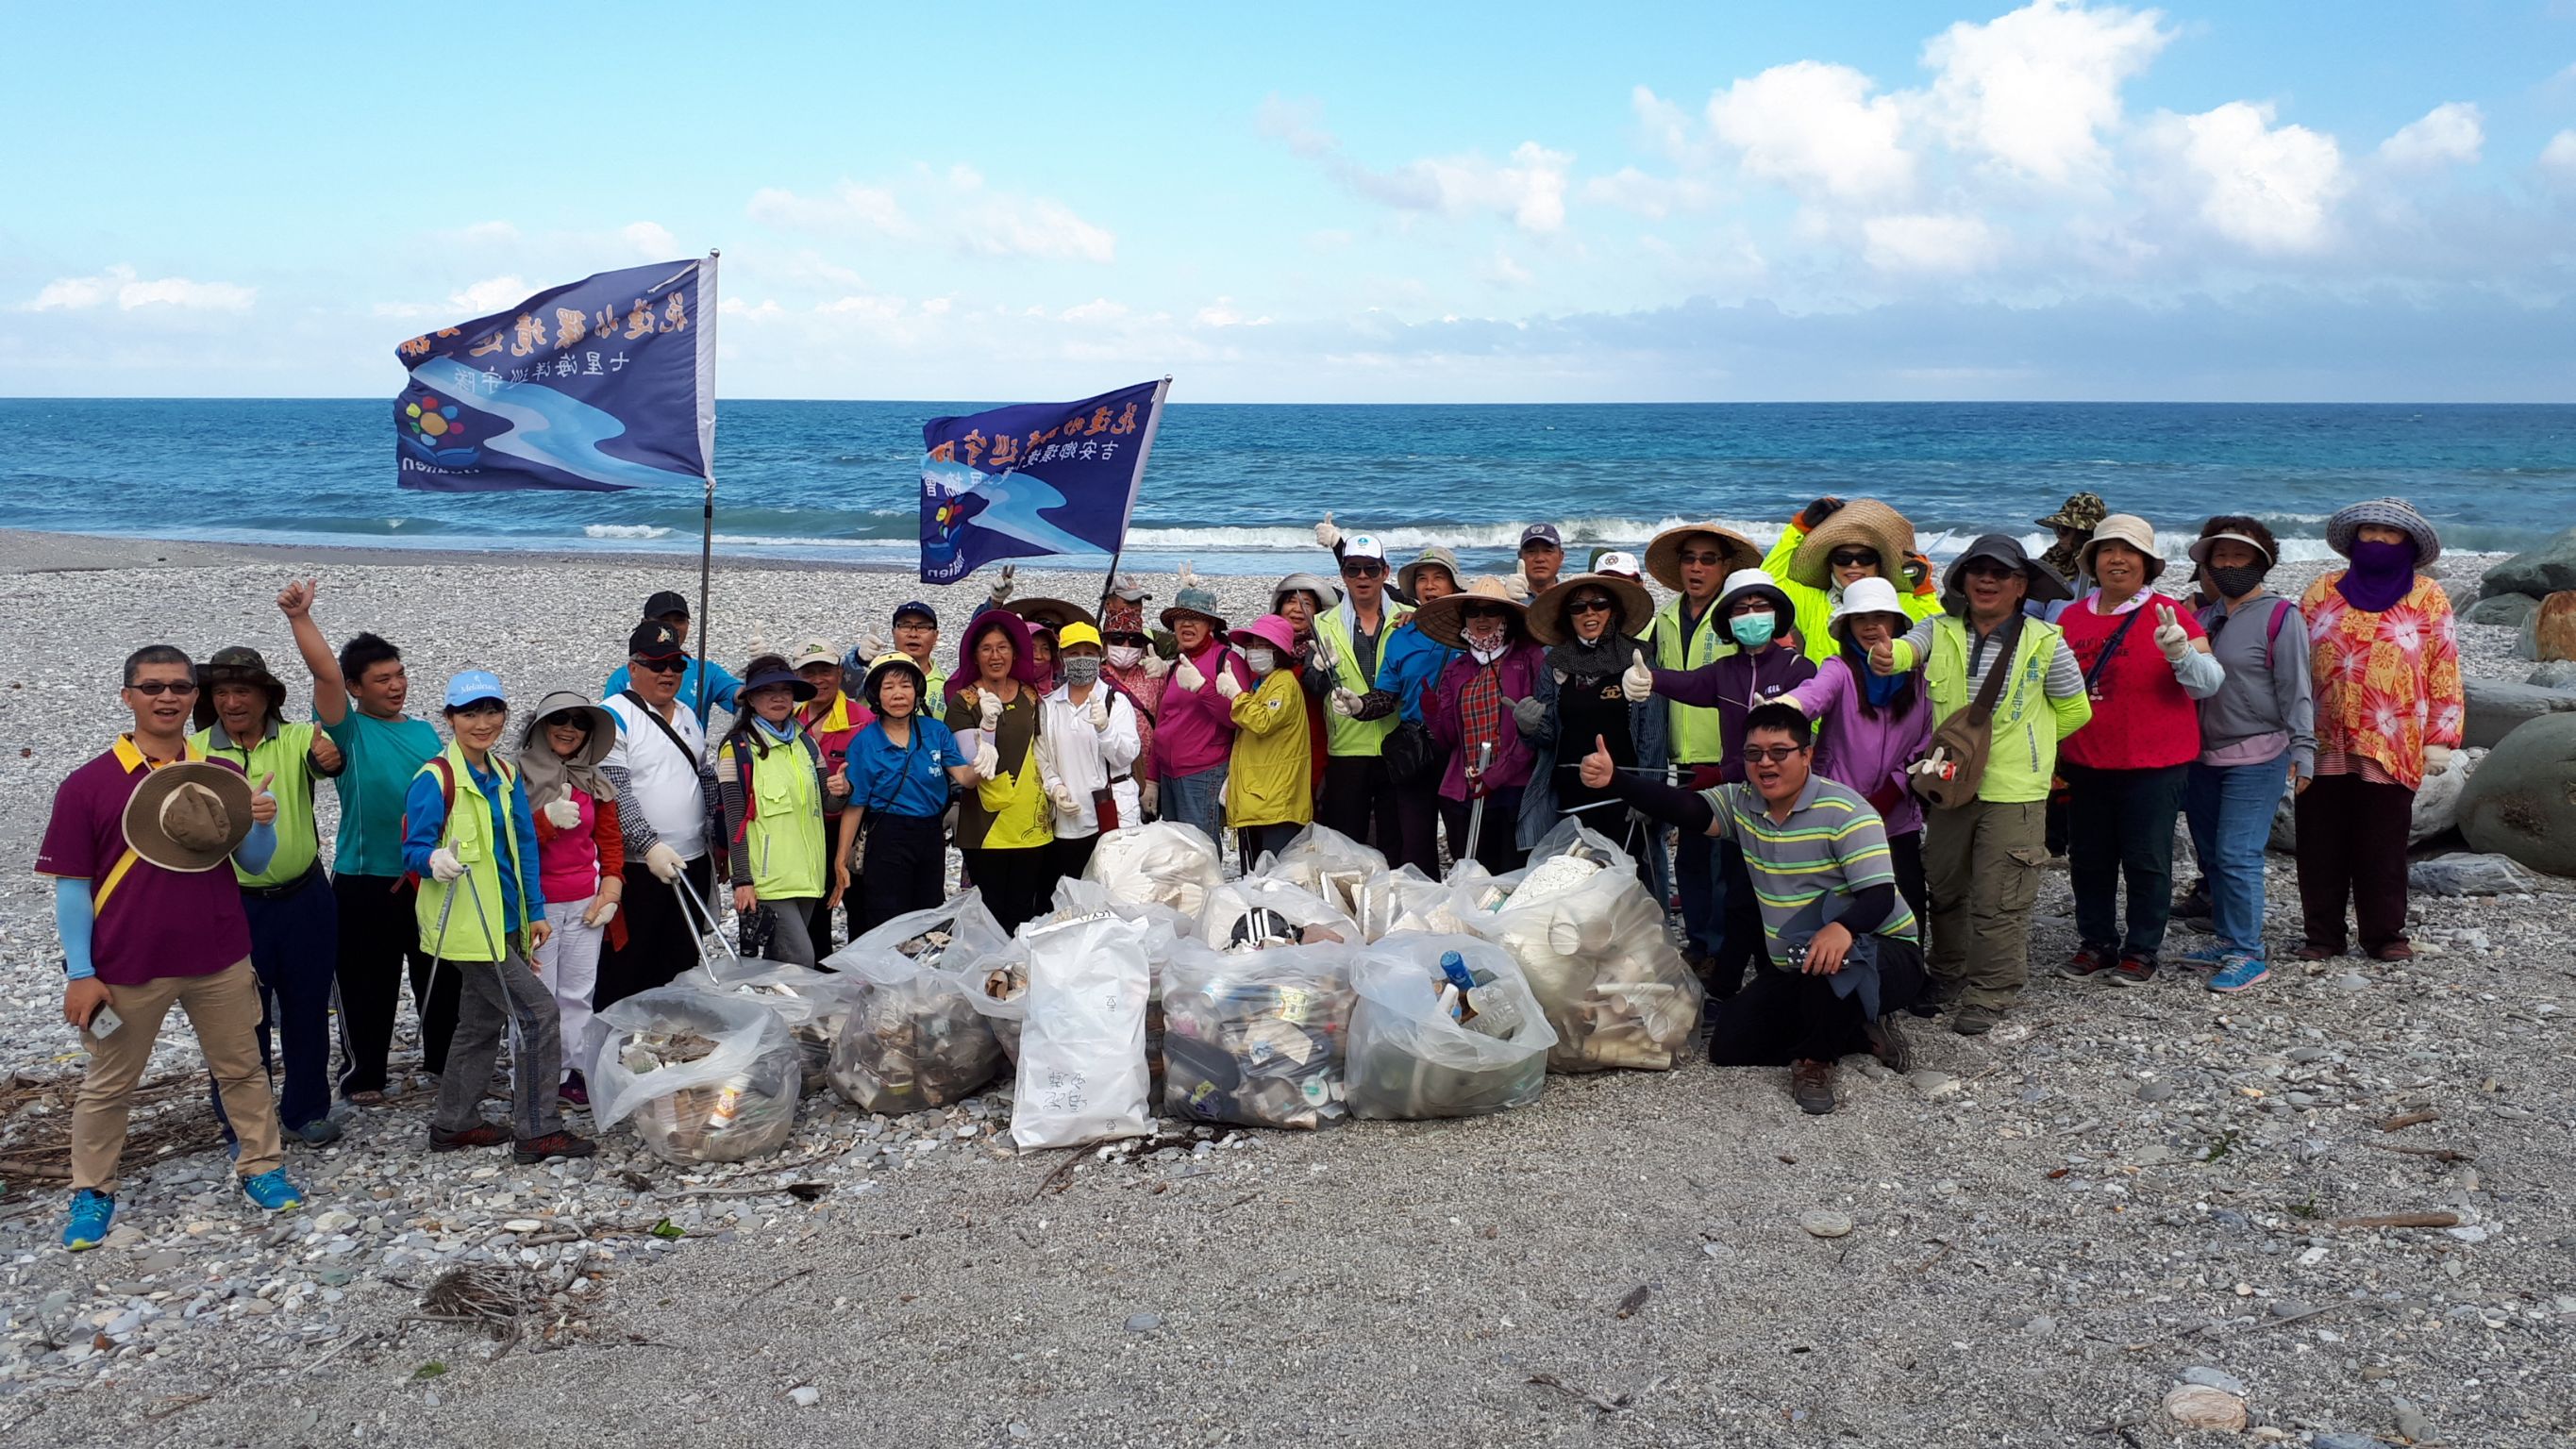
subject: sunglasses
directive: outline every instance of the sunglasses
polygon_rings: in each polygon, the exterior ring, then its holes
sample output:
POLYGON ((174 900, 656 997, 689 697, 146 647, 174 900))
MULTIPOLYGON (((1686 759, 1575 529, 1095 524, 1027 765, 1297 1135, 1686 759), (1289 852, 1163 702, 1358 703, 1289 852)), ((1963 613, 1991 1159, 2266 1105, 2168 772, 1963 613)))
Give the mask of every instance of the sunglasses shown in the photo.
POLYGON ((1363 562, 1349 562, 1343 564, 1340 571, 1343 577, 1362 579, 1381 577, 1386 571, 1382 564, 1363 562))
POLYGON ((634 668, 658 674, 674 674, 682 672, 687 666, 686 659, 656 659, 648 660, 638 659, 630 661, 634 668))
POLYGON ((192 680, 169 681, 153 680, 129 684, 124 687, 149 697, 158 697, 166 693, 182 696, 192 695, 198 692, 200 686, 192 680))
POLYGON ((1741 759, 1745 764, 1779 764, 1802 752, 1804 747, 1782 745, 1769 747, 1747 746, 1742 750, 1741 759))
POLYGON ((1685 564, 1716 565, 1724 562, 1724 554, 1713 551, 1682 551, 1678 556, 1680 562, 1685 564))
POLYGON ((1511 613, 1508 609, 1496 606, 1477 605, 1464 607, 1461 612, 1464 618, 1472 620, 1495 620, 1508 619, 1511 613))
POLYGON ((1839 568, 1877 564, 1879 560, 1876 552, 1865 550, 1837 550, 1828 557, 1829 566, 1839 568))
POLYGON ((1567 607, 1570 614, 1611 613, 1615 607, 1611 600, 1598 598, 1579 598, 1569 602, 1567 607))

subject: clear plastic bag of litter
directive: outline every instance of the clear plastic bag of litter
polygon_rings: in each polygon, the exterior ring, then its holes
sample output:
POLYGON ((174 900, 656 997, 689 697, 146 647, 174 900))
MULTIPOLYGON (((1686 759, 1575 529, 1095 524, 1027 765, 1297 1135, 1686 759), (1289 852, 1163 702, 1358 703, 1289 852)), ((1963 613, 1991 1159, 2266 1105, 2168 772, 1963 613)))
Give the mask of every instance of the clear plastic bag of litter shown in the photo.
POLYGON ((1360 950, 1352 966, 1356 1001, 1350 1020, 1346 1072, 1346 1100, 1353 1115, 1366 1119, 1425 1119, 1485 1115, 1528 1105, 1542 1094, 1555 1035, 1515 961, 1502 946, 1470 936, 1398 933, 1360 950))
POLYGON ((604 1130, 631 1117, 638 1134, 657 1157, 679 1166, 745 1161, 777 1151, 792 1133, 802 1071, 801 1055, 780 1015, 759 1000, 676 983, 619 1000, 598 1013, 603 1039, 588 1076, 595 1122, 604 1130))
POLYGON ((1160 904, 1194 921, 1200 916, 1209 893, 1223 882, 1221 858, 1215 843, 1195 827, 1167 819, 1107 832, 1100 837, 1082 878, 1106 886, 1113 897, 1125 902, 1160 904))
POLYGON ((1226 953, 1189 941, 1177 949, 1164 981, 1165 1056, 1164 1115, 1190 1120, 1310 1130, 1346 1118, 1344 1064, 1352 1002, 1352 948, 1339 943, 1226 953))
POLYGON ((1021 1037, 1014 1093, 1012 1135, 1023 1149, 1071 1146, 1145 1134, 1149 1129, 1144 1027, 1151 987, 1144 924, 1107 914, 1024 929, 1028 966, 1027 1014, 1021 1037))
POLYGON ((843 969, 850 981, 844 1022, 829 1059, 829 1084, 844 1100, 873 1113, 902 1114, 944 1106, 978 1092, 999 1072, 1005 1057, 990 1020, 975 1000, 982 993, 964 977, 885 950, 848 962, 843 969))
POLYGON ((1689 1051, 1702 1008, 1702 988, 1666 935, 1663 909, 1637 877, 1635 862, 1606 838, 1569 820, 1550 833, 1493 912, 1468 915, 1470 929, 1501 945, 1514 956, 1558 1041, 1549 1056, 1550 1071, 1575 1072, 1623 1068, 1665 1071, 1689 1051))
POLYGON ((1362 915, 1362 887, 1373 878, 1384 875, 1389 865, 1382 853, 1328 827, 1316 823, 1305 828, 1259 873, 1295 884, 1355 921, 1362 915))
POLYGON ((719 994, 752 999, 777 1014, 798 1046, 803 1064, 803 1089, 808 1093, 822 1089, 826 1066, 848 1010, 851 983, 843 975, 761 958, 718 956, 686 970, 674 982, 719 994))
POLYGON ((953 952, 972 957, 988 954, 1007 944, 1010 938, 983 903, 979 890, 969 888, 943 902, 940 906, 896 916, 862 935, 821 963, 827 970, 844 970, 843 958, 854 959, 888 949, 932 968, 956 969, 947 957, 953 952))
POLYGON ((1398 932, 1452 934, 1468 932, 1470 927, 1458 908, 1455 894, 1448 885, 1431 880, 1410 864, 1372 877, 1359 886, 1358 912, 1354 917, 1365 939, 1372 942, 1398 932))
POLYGON ((1266 948, 1279 945, 1356 944, 1363 938, 1359 927, 1349 916, 1318 896, 1286 880, 1266 875, 1250 875, 1222 884, 1209 894, 1196 934, 1198 941, 1222 951, 1266 948))

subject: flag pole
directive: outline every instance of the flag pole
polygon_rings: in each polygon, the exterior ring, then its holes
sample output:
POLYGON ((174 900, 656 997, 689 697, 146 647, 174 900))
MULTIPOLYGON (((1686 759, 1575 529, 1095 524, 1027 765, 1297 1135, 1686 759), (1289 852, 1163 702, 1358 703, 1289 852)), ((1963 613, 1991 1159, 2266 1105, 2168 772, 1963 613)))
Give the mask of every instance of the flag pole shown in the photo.
POLYGON ((704 282, 699 300, 700 350, 700 384, 706 391, 701 410, 702 457, 706 467, 702 507, 701 579, 697 615, 698 656, 696 713, 703 736, 712 704, 708 673, 713 520, 713 507, 716 489, 712 448, 715 339, 718 309, 711 301, 719 250, 710 249, 701 273, 704 282))
POLYGON ((1113 549, 1100 601, 1103 606, 1115 590, 1126 531, 1131 523, 1135 501, 1159 425, 1171 378, 1168 374, 1157 385, 1144 434, 1139 443, 1131 487, 1116 543, 1113 549))

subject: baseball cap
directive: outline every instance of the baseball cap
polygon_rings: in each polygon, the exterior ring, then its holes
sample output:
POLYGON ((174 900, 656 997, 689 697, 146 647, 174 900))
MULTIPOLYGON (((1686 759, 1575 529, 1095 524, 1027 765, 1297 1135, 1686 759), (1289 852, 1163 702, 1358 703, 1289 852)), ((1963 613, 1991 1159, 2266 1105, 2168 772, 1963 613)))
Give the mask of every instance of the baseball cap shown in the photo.
POLYGON ((457 709, 484 700, 506 702, 502 684, 496 673, 485 670, 465 670, 451 676, 446 685, 444 703, 448 709, 457 709))
POLYGON ((1366 559, 1384 562, 1386 557, 1380 542, 1373 534, 1353 534, 1343 537, 1343 559, 1366 559))
POLYGON ((1634 554, 1623 550, 1605 550, 1596 555, 1592 562, 1591 572, 1614 575, 1642 583, 1643 575, 1639 562, 1634 554))
POLYGON ((906 602, 896 607, 891 617, 891 623, 899 627, 902 620, 908 616, 918 616, 926 621, 933 627, 938 627, 938 618, 936 612, 925 602, 916 600, 906 602))
POLYGON ((1551 547, 1562 549, 1562 540, 1558 529, 1552 524, 1538 523, 1527 526, 1521 536, 1519 547, 1524 551, 1533 543, 1543 543, 1551 547))
POLYGON ((800 670, 812 663, 836 664, 840 662, 840 654, 828 640, 814 636, 794 645, 787 659, 791 669, 800 670))
POLYGON ((675 614, 684 618, 690 617, 690 608, 684 596, 675 591, 664 590, 653 593, 644 603, 641 617, 647 620, 657 620, 675 614))
POLYGON ((630 657, 647 659, 679 656, 684 653, 678 635, 667 625, 649 618, 630 633, 628 652, 630 657))

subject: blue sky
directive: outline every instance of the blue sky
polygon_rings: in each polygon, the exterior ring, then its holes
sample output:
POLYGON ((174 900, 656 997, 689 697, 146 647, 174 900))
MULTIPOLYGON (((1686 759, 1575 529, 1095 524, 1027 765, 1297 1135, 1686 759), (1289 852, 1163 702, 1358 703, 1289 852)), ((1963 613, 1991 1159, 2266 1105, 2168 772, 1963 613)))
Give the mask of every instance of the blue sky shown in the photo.
POLYGON ((986 399, 1079 395, 1168 370, 1183 401, 1372 401, 1982 398, 2576 401, 2576 1, 2121 6, 2042 0, 2030 5, 1090 7, 619 6, 22 8, 11 17, 11 83, 0 91, 0 395, 382 395, 397 390, 396 341, 593 270, 723 248, 725 396, 986 399))

